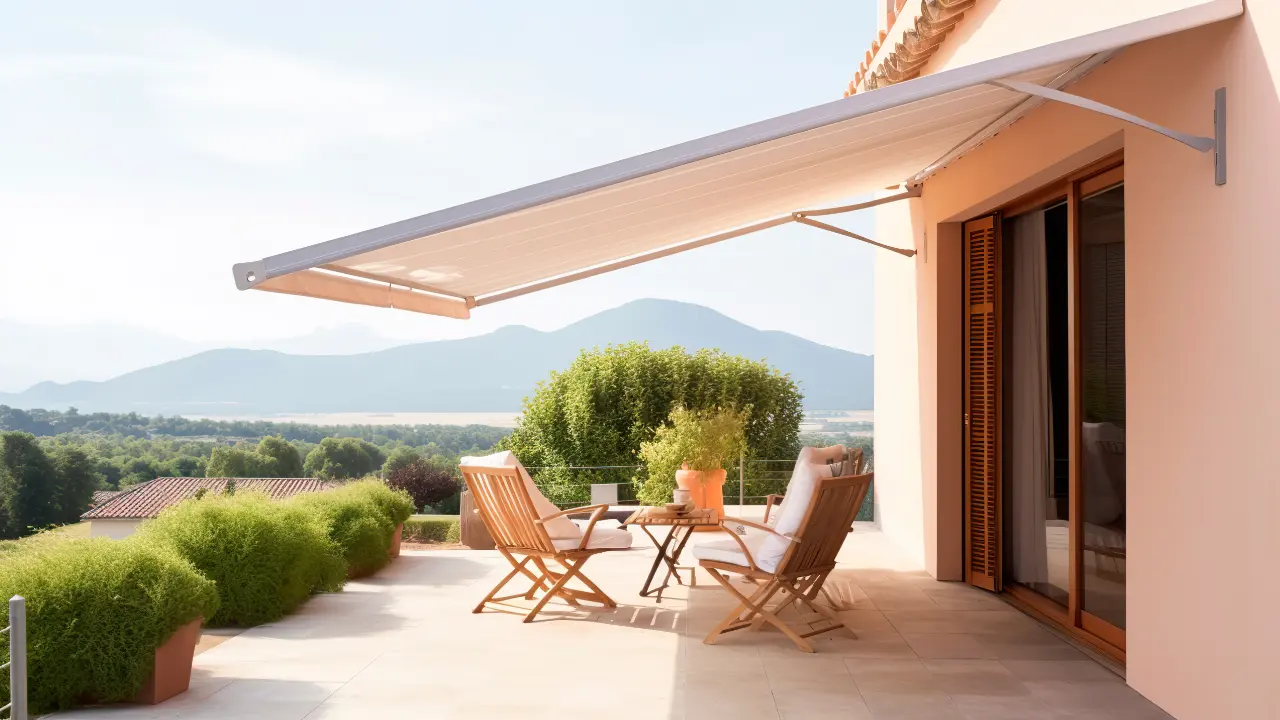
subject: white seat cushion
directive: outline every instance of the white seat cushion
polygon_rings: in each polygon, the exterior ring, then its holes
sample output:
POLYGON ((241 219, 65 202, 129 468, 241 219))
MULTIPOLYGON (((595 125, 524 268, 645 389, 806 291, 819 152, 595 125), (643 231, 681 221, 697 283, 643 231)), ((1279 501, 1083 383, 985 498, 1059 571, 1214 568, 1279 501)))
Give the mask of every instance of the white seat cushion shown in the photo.
MULTIPOLYGON (((789 485, 784 503, 779 508, 777 520, 772 527, 777 534, 788 535, 798 531, 808 509, 819 479, 831 477, 832 466, 825 463, 798 462, 789 485)), ((791 543, 788 539, 774 534, 757 531, 765 536, 757 552, 753 552, 757 566, 771 572, 781 561, 791 543)))
MULTIPOLYGON (((691 545, 690 550, 695 558, 738 565, 748 569, 749 563, 739 544, 734 539, 727 539, 691 545)), ((770 562, 762 563, 759 558, 760 554, 760 548, 768 534, 755 530, 749 530, 749 534, 742 537, 743 541, 747 546, 757 567, 767 572, 774 572, 779 558, 775 558, 770 562)))
MULTIPOLYGON (((632 546, 632 536, 628 531, 618 528, 611 528, 603 527, 598 524, 591 530, 585 549, 626 549, 632 546)), ((553 538, 553 544, 557 550, 570 550, 578 548, 581 538, 573 539, 567 538, 557 539, 553 538)))
MULTIPOLYGON (((511 451, 501 451, 487 456, 461 458, 460 465, 467 465, 494 468, 516 467, 526 486, 535 510, 540 518, 545 518, 560 512, 559 508, 546 499, 534 483, 526 470, 511 451)), ((544 523, 548 535, 553 541, 557 539, 573 539, 575 544, 582 536, 582 531, 570 518, 562 516, 544 523)))

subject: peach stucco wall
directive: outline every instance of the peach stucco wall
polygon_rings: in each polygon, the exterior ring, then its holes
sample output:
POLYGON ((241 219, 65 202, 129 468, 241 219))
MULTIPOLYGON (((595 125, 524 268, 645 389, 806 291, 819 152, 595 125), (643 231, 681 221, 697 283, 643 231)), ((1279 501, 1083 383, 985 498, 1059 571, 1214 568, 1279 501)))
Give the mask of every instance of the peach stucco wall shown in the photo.
POLYGON ((885 254, 877 258, 876 322, 877 490, 884 530, 939 578, 960 578, 960 267, 958 223, 1123 147, 1126 169, 1128 561, 1127 682, 1178 718, 1279 717, 1280 617, 1274 606, 1280 587, 1274 568, 1280 551, 1280 478, 1276 436, 1280 428, 1280 334, 1273 325, 1280 312, 1280 234, 1275 229, 1280 142, 1280 2, 1252 2, 1241 18, 1133 46, 1069 89, 1174 128, 1211 136, 1213 90, 1228 87, 1228 184, 1213 185, 1212 158, 1146 131, 1066 105, 1044 105, 926 183, 922 199, 877 210, 877 240, 921 249, 914 261, 885 254))

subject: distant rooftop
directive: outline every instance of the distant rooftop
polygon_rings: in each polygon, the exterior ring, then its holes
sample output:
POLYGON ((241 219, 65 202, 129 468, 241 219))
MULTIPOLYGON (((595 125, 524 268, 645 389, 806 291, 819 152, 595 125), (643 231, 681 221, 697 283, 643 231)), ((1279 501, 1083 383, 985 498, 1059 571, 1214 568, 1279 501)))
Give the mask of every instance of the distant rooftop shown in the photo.
POLYGON ((223 493, 230 482, 234 482, 235 492, 254 492, 265 493, 273 499, 284 499, 300 493, 324 490, 333 487, 333 483, 313 478, 199 478, 163 477, 116 492, 99 504, 95 492, 95 506, 80 517, 84 520, 103 519, 147 519, 156 517, 163 509, 195 496, 202 487, 211 493, 223 493))

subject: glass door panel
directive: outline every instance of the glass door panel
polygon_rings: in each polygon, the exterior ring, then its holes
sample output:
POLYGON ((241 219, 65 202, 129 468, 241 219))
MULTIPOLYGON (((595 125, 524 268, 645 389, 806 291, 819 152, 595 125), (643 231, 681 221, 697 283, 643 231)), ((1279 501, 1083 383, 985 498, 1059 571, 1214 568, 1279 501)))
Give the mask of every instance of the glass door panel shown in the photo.
POLYGON ((1124 186, 1120 184, 1081 198, 1078 207, 1078 291, 1080 438, 1081 548, 1081 609, 1120 629, 1125 629, 1126 548, 1125 403, 1125 287, 1124 186))

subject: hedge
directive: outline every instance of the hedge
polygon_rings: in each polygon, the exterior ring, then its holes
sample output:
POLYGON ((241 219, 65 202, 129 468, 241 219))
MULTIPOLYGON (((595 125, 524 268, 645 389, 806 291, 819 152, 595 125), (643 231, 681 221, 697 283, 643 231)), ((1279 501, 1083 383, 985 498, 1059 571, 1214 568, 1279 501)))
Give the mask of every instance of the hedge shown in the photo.
MULTIPOLYGON (((153 667, 155 650, 182 626, 199 617, 214 617, 220 601, 213 582, 200 575, 195 567, 165 547, 140 539, 73 538, 52 533, 37 536, 6 548, 0 567, 0 599, 22 594, 27 600, 29 707, 33 714, 68 708, 86 701, 111 702, 128 700, 137 695, 153 667)), ((9 698, 8 672, 0 673, 0 693, 9 698)), ((8 662, 8 641, 0 642, 0 662, 8 662)), ((8 625, 7 601, 0 609, 0 625, 8 625)))
POLYGON ((403 533, 403 540, 411 542, 428 543, 460 543, 460 528, 459 517, 455 515, 414 515, 404 522, 403 533))
POLYGON ((239 493, 230 496, 216 495, 189 500, 163 511, 155 520, 142 524, 137 535, 142 540, 173 548, 216 584, 221 606, 205 623, 210 626, 234 625, 249 626, 277 620, 293 610, 315 592, 341 589, 346 571, 341 552, 329 538, 323 523, 303 507, 285 502, 274 502, 263 494, 239 493))
POLYGON ((344 558, 348 577, 360 577, 375 572, 391 561, 388 552, 395 526, 408 518, 414 509, 407 493, 391 489, 379 480, 369 479, 343 485, 334 489, 298 495, 290 503, 304 509, 319 518, 326 530, 329 538, 340 550, 344 558))

